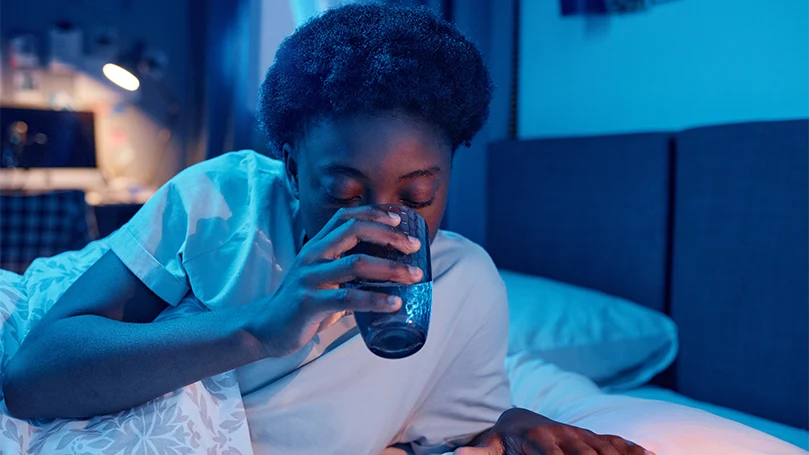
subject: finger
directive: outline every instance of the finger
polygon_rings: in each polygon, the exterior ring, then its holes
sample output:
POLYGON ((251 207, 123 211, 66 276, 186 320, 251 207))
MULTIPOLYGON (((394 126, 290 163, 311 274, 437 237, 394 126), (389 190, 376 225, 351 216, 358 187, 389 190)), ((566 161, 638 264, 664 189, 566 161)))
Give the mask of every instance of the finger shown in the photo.
POLYGON ((629 446, 628 442, 624 439, 618 436, 614 435, 595 435, 595 437, 607 443, 611 446, 618 450, 620 454, 626 454, 629 446))
POLYGON ((557 443, 553 432, 549 427, 541 426, 530 430, 525 436, 518 438, 506 438, 506 443, 507 453, 523 453, 527 455, 533 455, 537 454, 546 455, 565 455, 565 453, 557 443))
POLYGON ((317 334, 331 327, 332 326, 344 317, 353 313, 350 311, 346 310, 335 313, 329 315, 321 321, 317 330, 317 334))
POLYGON ((401 217, 398 213, 386 211, 385 209, 377 206, 366 205, 357 207, 347 208, 342 208, 335 213, 329 221, 311 240, 320 240, 342 225, 350 219, 357 219, 379 223, 394 227, 399 225, 401 221, 401 217))
POLYGON ((347 310, 352 311, 388 313, 398 311, 402 304, 401 297, 350 288, 340 288, 338 289, 320 290, 309 293, 302 300, 301 304, 304 311, 310 314, 330 314, 347 310))
POLYGON ((596 435, 597 438, 608 443, 617 450, 622 455, 653 455, 653 453, 646 450, 642 447, 630 441, 625 440, 625 439, 615 435, 596 435))
POLYGON ((413 253, 419 250, 421 245, 418 240, 399 231, 390 226, 371 221, 359 220, 355 218, 349 220, 326 236, 319 243, 321 251, 317 252, 318 256, 330 259, 335 259, 340 257, 346 252, 352 249, 361 241, 387 247, 392 247, 406 254, 413 253))
POLYGON ((491 433, 475 447, 465 447, 457 449, 454 453, 454 455, 505 455, 506 453, 502 440, 496 433, 491 433))
POLYGON ((655 455, 655 453, 651 451, 647 450, 640 446, 632 443, 631 442, 627 452, 627 455, 655 455))
POLYGON ((626 455, 627 453, 624 449, 614 445, 598 437, 599 436, 594 434, 586 439, 587 444, 591 447, 596 450, 599 455, 626 455))
POLYGON ((560 445, 563 450, 563 453, 567 455, 599 455, 597 451, 592 447, 588 444, 582 440, 578 439, 574 439, 572 440, 568 440, 561 444, 560 445))
POLYGON ((549 442, 539 443, 536 441, 522 440, 520 441, 512 441, 506 445, 507 450, 504 453, 508 455, 512 454, 529 455, 562 455, 566 454, 559 448, 555 442, 549 442))
POLYGON ((377 257, 359 254, 342 257, 333 261, 312 266, 306 275, 305 281, 311 285, 318 285, 346 283, 357 279, 394 282, 405 284, 414 284, 419 282, 423 276, 423 272, 420 268, 377 257))

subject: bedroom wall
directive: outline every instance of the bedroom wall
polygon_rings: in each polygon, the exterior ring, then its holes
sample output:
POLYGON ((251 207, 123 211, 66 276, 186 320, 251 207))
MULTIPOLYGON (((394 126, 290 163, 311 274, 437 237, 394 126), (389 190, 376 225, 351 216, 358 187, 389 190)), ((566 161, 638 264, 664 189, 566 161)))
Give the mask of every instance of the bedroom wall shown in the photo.
POLYGON ((782 0, 771 2, 748 0, 679 0, 658 5, 645 13, 599 18, 561 17, 557 0, 522 0, 519 100, 519 135, 524 138, 617 133, 656 130, 676 130, 695 126, 745 121, 809 117, 809 3, 804 0, 782 0))
POLYGON ((190 95, 193 84, 200 79, 196 77, 189 54, 191 43, 188 26, 193 14, 187 1, 137 0, 34 0, 28 1, 0 0, 0 28, 4 53, 7 48, 9 38, 21 33, 34 34, 37 40, 41 67, 36 70, 42 85, 40 96, 21 101, 15 98, 13 86, 13 71, 9 69, 7 56, 3 55, 0 82, 0 103, 35 108, 69 108, 79 110, 92 110, 95 114, 98 167, 109 177, 119 176, 143 184, 160 185, 186 165, 186 151, 188 147, 187 120, 200 106, 190 95), (168 59, 163 79, 180 106, 177 124, 171 126, 165 101, 160 95, 160 88, 148 81, 142 81, 141 89, 133 95, 111 86, 100 73, 100 60, 85 55, 78 71, 58 75, 47 68, 49 51, 48 33, 55 23, 66 19, 84 32, 84 53, 91 51, 91 38, 99 29, 112 29, 117 33, 120 51, 128 49, 138 40, 144 40, 148 47, 163 51, 168 59))
POLYGON ((283 40, 295 30, 296 24, 295 14, 291 2, 274 0, 262 0, 259 3, 260 15, 258 51, 259 51, 257 70, 255 77, 253 94, 250 106, 254 111, 256 107, 258 89, 263 81, 267 71, 273 62, 278 48, 283 40))

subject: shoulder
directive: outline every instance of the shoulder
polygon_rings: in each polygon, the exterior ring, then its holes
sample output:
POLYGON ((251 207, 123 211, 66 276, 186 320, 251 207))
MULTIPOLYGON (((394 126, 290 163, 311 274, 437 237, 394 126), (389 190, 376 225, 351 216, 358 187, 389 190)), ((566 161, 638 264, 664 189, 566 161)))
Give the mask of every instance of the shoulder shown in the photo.
POLYGON ((455 274, 460 273, 472 278, 478 278, 488 281, 502 282, 498 270, 488 252, 478 244, 455 232, 440 230, 431 246, 434 265, 439 270, 434 270, 434 277, 448 272, 455 274))
POLYGON ((173 180, 183 181, 206 177, 221 180, 233 180, 268 179, 284 178, 283 162, 258 153, 252 150, 243 150, 241 151, 229 152, 193 165, 180 172, 173 180))
POLYGON ((184 246, 183 259, 187 260, 222 245, 243 229, 259 229, 272 208, 276 216, 288 207, 273 202, 281 200, 278 196, 286 194, 286 182, 282 163, 252 151, 246 150, 227 153, 191 166, 177 174, 153 196, 139 212, 137 217, 128 223, 129 230, 148 232, 147 225, 165 226, 160 235, 153 235, 141 242, 157 243, 169 236, 176 237, 184 246))
POLYGON ((497 268, 487 251, 481 246, 459 234, 453 232, 441 230, 431 246, 432 250, 433 277, 435 281, 444 283, 457 290, 463 289, 469 298, 466 300, 485 301, 490 305, 489 310, 496 310, 490 307, 503 307, 507 305, 505 286, 497 268))
POLYGON ((249 150, 230 152, 185 168, 167 183, 168 194, 177 194, 185 206, 209 205, 213 208, 217 206, 226 206, 232 209, 236 207, 245 208, 249 205, 267 199, 273 191, 284 189, 286 185, 283 164, 279 161, 249 150))

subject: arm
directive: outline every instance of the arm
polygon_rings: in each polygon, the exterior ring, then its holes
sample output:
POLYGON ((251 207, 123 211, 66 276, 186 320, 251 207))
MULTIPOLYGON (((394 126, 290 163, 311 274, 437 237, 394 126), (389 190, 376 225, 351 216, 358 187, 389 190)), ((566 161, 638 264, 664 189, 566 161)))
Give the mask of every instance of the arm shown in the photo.
MULTIPOLYGON (((304 247, 279 288, 271 296, 241 306, 151 323, 167 304, 124 264, 114 252, 107 252, 71 286, 28 336, 8 366, 3 385, 8 409, 14 416, 25 418, 50 417, 83 417, 118 411, 137 405, 183 386, 266 357, 282 357, 300 349, 336 314, 347 310, 387 312, 397 311, 401 299, 389 300, 389 295, 353 289, 340 289, 339 284, 358 278, 413 283, 420 281, 421 274, 410 271, 406 265, 364 255, 351 256, 330 261, 326 258, 339 257, 362 241, 393 246, 404 252, 418 250, 403 233, 389 229, 383 223, 398 224, 385 212, 368 206, 339 211, 325 228, 304 247)), ((175 279, 168 277, 165 282, 151 284, 162 290, 175 279)), ((167 269, 160 268, 162 278, 167 269)))
MULTIPOLYGON (((244 179, 238 172, 220 172, 216 169, 240 169, 239 163, 210 160, 184 170, 159 189, 128 223, 107 240, 111 248, 71 285, 27 336, 4 373, 3 386, 9 411, 17 417, 83 417, 118 411, 144 402, 208 376, 217 374, 257 358, 255 348, 238 328, 242 319, 237 310, 191 315, 179 319, 151 322, 169 305, 177 305, 190 290, 189 278, 182 260, 200 252, 199 248, 219 241, 249 220, 246 210, 235 210, 229 218, 224 217, 225 207, 247 207, 244 198, 233 196, 226 199, 222 187, 244 179)), ((221 159, 242 159, 234 154, 221 159)))
POLYGON ((260 344, 242 329, 246 322, 244 307, 193 315, 183 318, 150 323, 167 305, 130 272, 112 252, 107 252, 77 280, 31 332, 7 367, 3 380, 3 388, 8 409, 15 416, 21 418, 84 417, 115 412, 134 406, 186 385, 262 358, 260 344))

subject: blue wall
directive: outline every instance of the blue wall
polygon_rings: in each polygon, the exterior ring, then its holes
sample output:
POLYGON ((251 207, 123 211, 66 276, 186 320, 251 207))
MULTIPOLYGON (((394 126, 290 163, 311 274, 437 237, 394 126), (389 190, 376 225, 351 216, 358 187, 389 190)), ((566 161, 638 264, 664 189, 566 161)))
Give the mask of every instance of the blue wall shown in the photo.
POLYGON ((456 153, 453 164, 450 192, 446 216, 446 227, 450 230, 457 232, 478 243, 485 246, 486 235, 488 194, 487 181, 488 166, 486 153, 488 143, 507 139, 509 117, 513 30, 513 6, 511 1, 495 0, 462 0, 454 3, 453 19, 459 29, 480 47, 495 84, 494 97, 491 104, 488 122, 474 139, 470 148, 463 147, 456 153))
POLYGON ((523 138, 598 134, 655 130, 674 130, 701 125, 757 120, 809 117, 809 3, 805 0, 681 0, 659 5, 644 13, 602 18, 560 17, 558 0, 522 0, 519 102, 519 134, 523 138))

